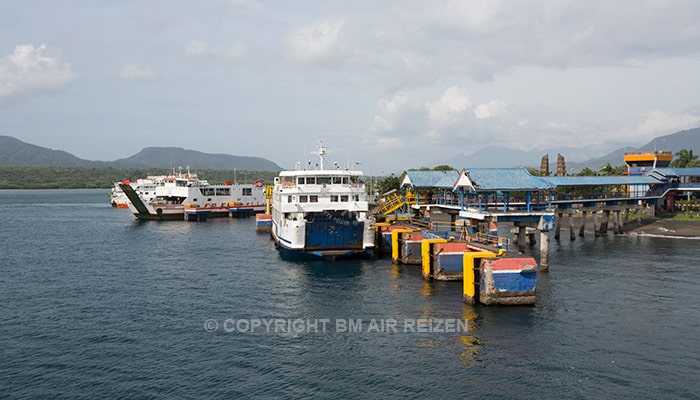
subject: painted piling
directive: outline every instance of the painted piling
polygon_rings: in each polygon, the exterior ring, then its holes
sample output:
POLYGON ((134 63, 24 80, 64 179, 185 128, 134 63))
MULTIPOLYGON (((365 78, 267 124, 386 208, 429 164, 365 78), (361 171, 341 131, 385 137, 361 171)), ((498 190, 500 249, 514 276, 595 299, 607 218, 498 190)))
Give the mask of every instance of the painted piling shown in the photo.
POLYGON ((496 257, 496 253, 484 251, 479 252, 475 251, 468 251, 463 254, 463 299, 465 303, 471 304, 475 304, 477 300, 477 286, 479 283, 477 279, 477 272, 482 259, 492 258, 496 257))
POLYGON ((268 214, 256 214, 256 228, 255 228, 257 232, 268 232, 271 230, 272 224, 272 216, 268 214))
POLYGON ((535 292, 537 264, 533 257, 504 257, 493 259, 482 259, 480 264, 479 297, 479 302, 486 305, 530 305, 535 304, 536 298, 535 292))
POLYGON ((452 241, 447 243, 443 242, 434 244, 431 249, 431 268, 430 275, 434 280, 449 281, 458 281, 463 279, 464 261, 464 252, 474 252, 474 250, 470 249, 467 242, 461 241, 462 242, 452 241))
POLYGON ((392 254, 392 232, 397 229, 411 229, 404 225, 398 225, 385 222, 376 224, 375 246, 377 254, 392 254))
POLYGON ((433 264, 435 251, 433 250, 435 244, 449 242, 445 239, 424 239, 421 244, 422 264, 422 275, 424 279, 431 279, 433 276, 434 265, 433 264))
POLYGON ((412 232, 412 229, 404 229, 401 228, 397 229, 391 230, 391 245, 392 263, 400 263, 400 250, 399 239, 401 234, 404 233, 412 232))
MULTIPOLYGON (((411 231, 409 232, 400 232, 398 235, 398 257, 396 260, 404 264, 409 264, 422 265, 422 242, 424 239, 423 232, 419 231, 411 231)), ((398 231, 402 231, 400 228, 398 231)))

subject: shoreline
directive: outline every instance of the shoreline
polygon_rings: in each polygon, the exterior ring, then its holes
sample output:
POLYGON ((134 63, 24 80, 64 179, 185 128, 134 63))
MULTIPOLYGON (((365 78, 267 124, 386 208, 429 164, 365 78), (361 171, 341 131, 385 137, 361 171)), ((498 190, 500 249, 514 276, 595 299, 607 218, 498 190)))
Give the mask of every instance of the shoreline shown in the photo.
POLYGON ((700 221, 671 220, 658 218, 653 219, 644 219, 640 222, 634 221, 628 221, 623 227, 624 233, 642 235, 667 237, 690 238, 700 238, 700 221))
MULTIPOLYGON (((675 238, 695 238, 700 239, 700 221, 674 220, 659 218, 647 218, 639 221, 635 220, 629 220, 623 224, 623 235, 630 235, 651 236, 675 238)), ((560 222, 561 230, 566 231, 568 237, 569 225, 569 217, 563 216, 560 222)), ((585 225, 585 232, 592 235, 595 230, 592 219, 588 218, 585 225)), ((580 218, 574 217, 574 228, 577 234, 580 227, 580 218)), ((608 229, 608 235, 613 235, 613 225, 610 221, 608 229)))

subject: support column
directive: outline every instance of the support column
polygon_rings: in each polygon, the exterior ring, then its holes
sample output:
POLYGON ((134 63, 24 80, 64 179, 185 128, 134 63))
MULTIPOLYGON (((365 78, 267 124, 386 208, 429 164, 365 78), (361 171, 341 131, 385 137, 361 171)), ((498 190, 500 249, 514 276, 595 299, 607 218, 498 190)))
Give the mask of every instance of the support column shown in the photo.
POLYGON ((617 210, 616 212, 616 216, 618 223, 618 234, 623 234, 624 232, 624 225, 622 219, 622 215, 621 210, 617 210))
POLYGON ((518 229, 518 249, 520 253, 524 253, 525 252, 526 240, 526 227, 524 226, 519 226, 518 229))
POLYGON ((613 213, 613 231, 614 235, 617 235, 619 230, 620 230, 619 221, 619 210, 614 210, 613 213))
POLYGON ((609 219, 610 211, 608 210, 604 210, 603 212, 602 221, 600 227, 600 235, 607 236, 607 234, 609 219))
POLYGON ((594 231, 594 235, 596 238, 600 236, 599 228, 598 223, 598 211, 596 210, 597 211, 593 211, 594 222, 593 223, 594 231))
POLYGON ((540 272, 548 272, 549 268, 548 251, 549 243, 549 239, 548 232, 544 231, 540 231, 540 272))
POLYGON ((641 219, 642 210, 641 206, 636 209, 636 218, 638 226, 641 225, 642 217, 641 219))
POLYGON ((527 233, 527 240, 529 247, 534 247, 536 244, 536 237, 535 239, 536 232, 532 231, 530 232, 532 233, 527 233))
POLYGON ((574 219, 573 213, 570 213, 568 218, 569 220, 569 231, 570 241, 575 241, 574 219))
POLYGON ((561 223, 562 213, 558 213, 556 218, 555 221, 555 233, 554 237, 557 242, 560 238, 560 233, 561 223))
POLYGON ((584 236, 586 220, 586 216, 587 212, 585 211, 582 212, 582 217, 581 224, 579 230, 579 236, 583 238, 584 236))

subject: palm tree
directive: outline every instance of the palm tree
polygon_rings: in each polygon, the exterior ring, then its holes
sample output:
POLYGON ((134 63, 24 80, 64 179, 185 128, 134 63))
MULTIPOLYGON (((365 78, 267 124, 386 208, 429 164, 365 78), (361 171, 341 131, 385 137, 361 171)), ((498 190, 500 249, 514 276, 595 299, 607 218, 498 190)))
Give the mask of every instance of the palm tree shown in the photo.
POLYGON ((675 153, 676 158, 671 162, 670 167, 675 168, 685 168, 696 167, 700 164, 698 160, 698 156, 693 154, 693 150, 682 149, 675 153))

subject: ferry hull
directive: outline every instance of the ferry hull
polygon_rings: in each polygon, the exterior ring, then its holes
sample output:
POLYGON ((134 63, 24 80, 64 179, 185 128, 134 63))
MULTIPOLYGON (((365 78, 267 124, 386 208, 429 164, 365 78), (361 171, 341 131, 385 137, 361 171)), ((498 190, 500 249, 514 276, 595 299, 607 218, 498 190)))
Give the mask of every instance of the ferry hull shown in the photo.
POLYGON ((325 212, 309 215, 305 224, 305 250, 310 251, 339 250, 362 250, 363 246, 364 227, 364 223, 355 219, 354 217, 341 214, 333 214, 325 212))
POLYGON ((298 227, 304 231, 302 237, 305 242, 295 244, 292 240, 282 237, 280 227, 273 222, 271 231, 271 235, 283 258, 324 259, 330 260, 360 257, 371 257, 374 253, 374 246, 364 246, 365 222, 357 220, 344 214, 334 214, 330 212, 324 212, 307 216, 303 226, 298 227))

